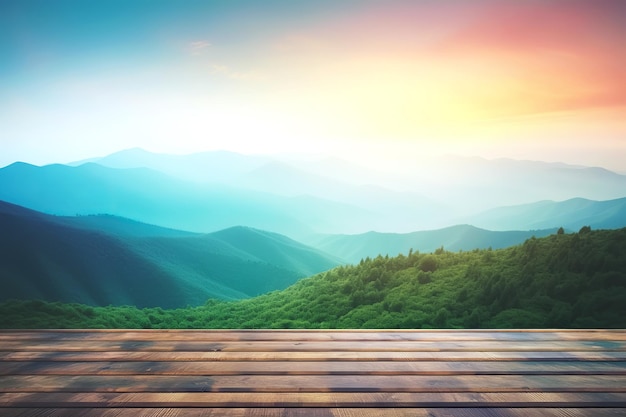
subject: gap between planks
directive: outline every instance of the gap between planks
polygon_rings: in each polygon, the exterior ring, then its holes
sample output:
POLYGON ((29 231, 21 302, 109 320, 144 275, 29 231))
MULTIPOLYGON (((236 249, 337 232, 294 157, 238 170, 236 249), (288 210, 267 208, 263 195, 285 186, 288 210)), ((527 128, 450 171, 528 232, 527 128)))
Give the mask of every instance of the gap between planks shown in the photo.
POLYGON ((587 329, 575 330, 463 330, 459 331, 441 330, 388 330, 384 331, 366 330, 334 330, 330 331, 316 330, 165 330, 143 329, 126 330, 114 329, 78 330, 74 329, 60 330, 0 330, 0 341, 23 340, 69 340, 86 339, 103 341, 110 340, 133 340, 206 341, 349 341, 397 341, 401 340, 414 341, 448 341, 452 340, 463 341, 499 340, 510 341, 541 341, 576 340, 574 341, 615 340, 626 341, 626 330, 587 329))
POLYGON ((226 408, 204 408, 200 409, 188 408, 97 408, 87 409, 65 408, 12 408, 2 409, 3 417, 139 417, 221 417, 225 416, 236 417, 624 417, 623 410, 611 408, 589 408, 570 407, 566 408, 475 408, 471 409, 463 408, 226 408))
POLYGON ((0 414, 5 415, 134 415, 223 415, 270 416, 275 415, 364 416, 588 416, 625 415, 626 378, 623 369, 626 353, 626 342, 624 330, 472 331, 195 331, 53 331, 0 331, 0 392, 0 414))
POLYGON ((102 408, 131 407, 135 408, 168 407, 248 407, 252 408, 265 407, 359 407, 365 408, 392 407, 412 408, 419 407, 489 408, 500 407, 537 408, 554 408, 565 407, 575 404, 579 407, 592 407, 617 408, 626 407, 626 394, 622 393, 429 393, 282 393, 164 393, 125 393, 121 394, 107 393, 0 393, 0 407, 15 407, 82 408, 93 407, 102 408))

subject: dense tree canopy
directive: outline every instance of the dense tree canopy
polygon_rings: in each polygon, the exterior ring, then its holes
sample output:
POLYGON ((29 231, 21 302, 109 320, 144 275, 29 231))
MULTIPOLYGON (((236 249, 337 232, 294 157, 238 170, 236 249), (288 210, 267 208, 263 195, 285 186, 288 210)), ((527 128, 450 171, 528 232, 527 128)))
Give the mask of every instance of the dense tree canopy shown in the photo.
POLYGON ((425 255, 412 250, 407 256, 368 258, 353 266, 342 266, 300 281, 287 289, 240 301, 208 300, 204 306, 183 309, 165 310, 158 308, 138 309, 134 307, 94 307, 76 304, 49 303, 40 301, 12 301, 0 304, 0 326, 6 328, 317 328, 541 328, 550 327, 581 328, 626 327, 626 229, 593 231, 584 227, 579 233, 567 234, 560 233, 541 239, 531 238, 521 245, 499 250, 481 250, 453 253, 440 248, 434 253, 425 255))

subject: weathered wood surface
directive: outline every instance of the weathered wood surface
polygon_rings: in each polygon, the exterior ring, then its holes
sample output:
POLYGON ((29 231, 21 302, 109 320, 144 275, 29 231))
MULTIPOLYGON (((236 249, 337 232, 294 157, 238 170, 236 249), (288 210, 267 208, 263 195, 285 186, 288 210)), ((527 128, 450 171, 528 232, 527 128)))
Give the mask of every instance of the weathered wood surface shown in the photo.
POLYGON ((7 416, 319 416, 422 416, 426 417, 525 416, 626 416, 626 330, 452 331, 440 330, 414 331, 281 331, 67 330, 15 331, 1 330, 0 335, 0 416, 7 416))

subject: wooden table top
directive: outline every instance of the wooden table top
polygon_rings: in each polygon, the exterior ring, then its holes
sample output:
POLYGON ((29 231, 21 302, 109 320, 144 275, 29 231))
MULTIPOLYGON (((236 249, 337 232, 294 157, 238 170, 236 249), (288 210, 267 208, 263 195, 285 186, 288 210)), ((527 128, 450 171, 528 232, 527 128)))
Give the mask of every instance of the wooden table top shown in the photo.
POLYGON ((335 330, 329 331, 299 330, 0 330, 0 416, 264 416, 416 417, 535 416, 626 416, 626 330, 460 330, 411 330, 391 331, 335 330))

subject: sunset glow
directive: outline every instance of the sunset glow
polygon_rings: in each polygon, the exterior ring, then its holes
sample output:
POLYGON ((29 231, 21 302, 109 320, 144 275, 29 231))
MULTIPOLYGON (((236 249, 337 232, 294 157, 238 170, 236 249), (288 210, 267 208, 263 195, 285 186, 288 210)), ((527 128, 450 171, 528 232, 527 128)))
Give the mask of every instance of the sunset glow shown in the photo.
POLYGON ((0 4, 0 110, 1 166, 17 160, 45 163, 80 159, 138 146, 157 152, 185 153, 223 148, 245 153, 318 152, 358 159, 383 158, 391 162, 426 153, 449 153, 581 163, 626 171, 626 47, 626 3, 620 0, 474 1, 350 1, 292 2, 278 1, 186 2, 144 1, 130 2, 10 1, 0 4))

